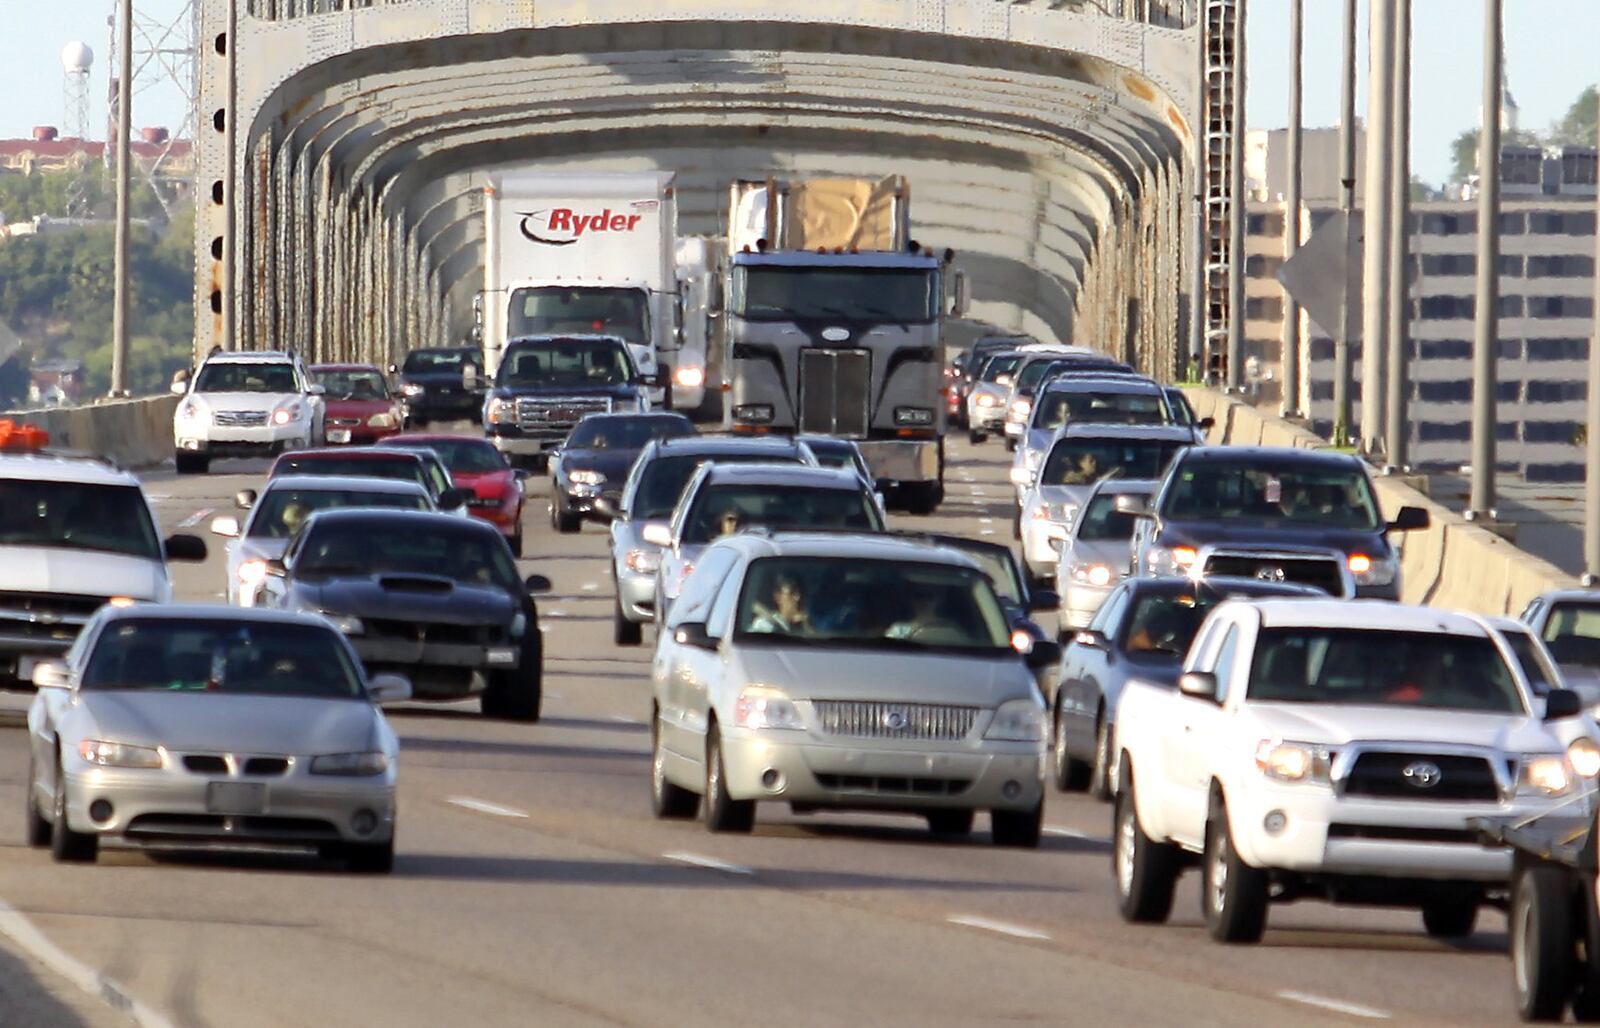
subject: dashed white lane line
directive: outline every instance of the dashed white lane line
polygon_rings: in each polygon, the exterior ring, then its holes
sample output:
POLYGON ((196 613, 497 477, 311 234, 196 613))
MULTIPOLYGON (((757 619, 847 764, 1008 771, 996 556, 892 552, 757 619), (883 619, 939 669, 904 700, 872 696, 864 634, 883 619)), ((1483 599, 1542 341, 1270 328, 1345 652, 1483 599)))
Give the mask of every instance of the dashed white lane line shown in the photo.
POLYGON ((610 715, 609 720, 617 723, 633 725, 641 725, 646 723, 643 720, 633 717, 625 715, 610 715))
POLYGON ((1017 938, 1040 941, 1047 941, 1051 938, 1049 934, 1018 925, 970 915, 953 915, 947 918, 947 923, 979 929, 1017 938))
POLYGON ((980 531, 980 534, 986 536, 990 536, 995 534, 995 530, 991 528, 985 528, 980 531))
POLYGON ((1049 836, 1060 837, 1105 844, 1110 842, 1108 837, 1095 835, 1072 828, 1057 826, 1046 826, 1042 829, 1044 834, 1049 836))
POLYGON ((978 520, 980 524, 991 524, 994 522, 994 518, 989 516, 980 516, 978 520))
POLYGON ((661 854, 664 859, 676 862, 736 875, 749 876, 754 874, 753 870, 747 867, 726 862, 711 857, 684 851, 671 851, 661 854))
POLYGON ((99 998, 140 1028, 172 1028, 172 1022, 127 993, 121 985, 67 953, 45 936, 23 915, 0 901, 0 932, 30 955, 87 994, 99 998))
POLYGON ((594 591, 598 589, 598 585, 595 583, 584 583, 579 587, 583 591, 594 591))
POLYGON ((557 609, 550 609, 540 612, 542 616, 552 618, 563 618, 572 616, 568 612, 557 609))
POLYGON ((203 508, 198 510, 178 523, 178 528, 191 528, 196 526, 207 517, 214 513, 215 508, 203 508))
POLYGON ((469 810, 488 815, 508 818, 525 819, 529 816, 526 812, 513 808, 469 797, 458 796, 447 799, 450 804, 469 810))
POLYGON ((1383 1010, 1321 996, 1290 990, 1284 990, 1277 993, 1279 998, 1293 1002, 1309 1005, 1359 1018, 1372 1019, 1388 1019, 1392 1016, 1383 1010))

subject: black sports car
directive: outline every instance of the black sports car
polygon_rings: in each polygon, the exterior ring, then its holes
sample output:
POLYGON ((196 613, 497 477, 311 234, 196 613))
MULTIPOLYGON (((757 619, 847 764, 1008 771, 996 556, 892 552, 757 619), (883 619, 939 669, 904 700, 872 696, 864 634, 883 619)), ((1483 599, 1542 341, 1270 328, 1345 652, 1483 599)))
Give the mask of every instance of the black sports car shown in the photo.
POLYGON ((696 435, 698 430, 685 415, 668 412, 591 414, 582 419, 551 459, 552 490, 551 525, 560 533, 578 532, 583 517, 609 521, 595 509, 595 501, 602 496, 616 504, 635 460, 650 442, 696 435))

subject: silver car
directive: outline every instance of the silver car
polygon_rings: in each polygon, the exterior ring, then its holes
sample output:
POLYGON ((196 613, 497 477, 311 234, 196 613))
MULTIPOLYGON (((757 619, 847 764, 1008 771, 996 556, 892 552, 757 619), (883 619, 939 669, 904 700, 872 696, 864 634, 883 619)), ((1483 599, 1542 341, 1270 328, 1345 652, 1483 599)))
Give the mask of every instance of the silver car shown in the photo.
POLYGON ((966 835, 977 810, 989 810, 994 841, 1000 845, 1035 846, 1041 833, 1047 720, 1029 665, 1053 662, 1060 654, 1054 642, 1035 642, 1026 656, 1016 651, 1004 606, 976 562, 952 549, 892 537, 819 533, 744 533, 720 540, 705 550, 659 638, 652 668, 652 796, 658 818, 693 818, 703 796, 706 825, 713 831, 750 831, 758 801, 784 801, 800 812, 820 807, 898 812, 924 816, 936 834, 966 835))
POLYGON ((235 505, 246 512, 242 526, 238 515, 222 515, 211 520, 210 532, 227 539, 226 595, 228 602, 247 607, 255 605, 260 584, 267 575, 268 562, 281 558, 295 530, 315 511, 347 507, 386 507, 431 511, 436 509, 430 494, 418 482, 358 476, 308 476, 291 475, 270 479, 260 494, 248 489, 236 493, 235 505))
POLYGON ((227 845, 312 847, 361 871, 388 872, 393 865, 397 739, 376 704, 409 698, 409 682, 400 676, 378 675, 368 682, 351 647, 333 626, 319 617, 222 606, 103 606, 62 661, 45 662, 35 669, 36 696, 28 713, 30 769, 27 793, 27 838, 30 845, 49 846, 59 861, 94 861, 102 841, 171 848, 227 845))
POLYGON ((1061 601, 1060 622, 1063 632, 1087 626, 1109 594, 1131 571, 1130 547, 1136 516, 1117 510, 1117 497, 1129 495, 1141 497, 1147 504, 1158 486, 1158 482, 1109 480, 1101 482, 1092 488, 1063 540, 1055 580, 1061 601))
MULTIPOLYGON (((1185 423, 1177 418, 1161 387, 1142 376, 1099 371, 1078 373, 1068 371, 1047 382, 1041 389, 1032 410, 1031 418, 1015 454, 1009 477, 1016 490, 1018 503, 1041 463, 1058 429, 1069 423, 1168 425, 1185 423)), ((1203 434, 1194 433, 1194 442, 1203 441, 1203 434)))

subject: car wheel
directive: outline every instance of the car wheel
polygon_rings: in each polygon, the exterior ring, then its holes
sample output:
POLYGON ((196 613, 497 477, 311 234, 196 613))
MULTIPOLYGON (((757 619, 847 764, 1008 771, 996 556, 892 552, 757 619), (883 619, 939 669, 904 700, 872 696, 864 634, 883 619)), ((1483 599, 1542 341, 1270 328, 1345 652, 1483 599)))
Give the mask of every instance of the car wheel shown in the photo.
POLYGON ((968 432, 969 443, 976 445, 984 443, 987 437, 986 433, 980 431, 972 430, 968 432))
POLYGON ((931 834, 938 836, 952 838, 963 838, 970 834, 973 824, 975 812, 971 810, 954 809, 930 811, 926 816, 931 834))
POLYGON ((718 833, 748 833, 753 829, 755 818, 755 802, 750 800, 741 801, 732 799, 727 793, 719 731, 713 721, 708 733, 705 758, 706 782, 704 793, 706 827, 711 831, 718 833))
POLYGON ((352 872, 367 874, 386 874, 392 872, 395 858, 395 844, 392 837, 388 842, 372 844, 351 844, 344 851, 346 863, 352 872))
POLYGON ((209 458, 204 455, 179 451, 175 453, 175 469, 178 474, 206 474, 209 469, 209 458))
POLYGON ((1008 437, 1005 441, 1005 448, 1008 453, 1014 453, 1017 448, 1017 445, 1016 441, 1008 437))
POLYGON ((1216 801, 1207 825, 1206 843, 1203 855, 1201 902, 1207 931, 1215 941, 1230 943, 1255 943, 1263 936, 1267 919, 1269 881, 1265 871, 1245 865, 1233 848, 1225 804, 1216 801))
POLYGON ((1034 807, 1025 811, 1005 810, 991 810, 991 837, 995 845, 1010 848, 1035 848, 1039 845, 1043 823, 1043 799, 1034 807))
POLYGON ((1125 781, 1117 796, 1114 821, 1113 866, 1119 910, 1124 920, 1133 923, 1163 923, 1169 918, 1179 869, 1178 852, 1172 844, 1155 841, 1145 834, 1138 820, 1132 781, 1125 781))
POLYGON ((414 415, 407 419, 408 427, 413 430, 421 430, 426 429, 429 425, 429 418, 414 415))
POLYGON ((1564 869, 1548 866, 1528 866, 1521 870, 1515 882, 1510 919, 1510 944, 1515 995, 1520 1016, 1526 1021, 1560 1021, 1571 990, 1574 968, 1574 931, 1568 882, 1564 869))
POLYGON ((56 778, 55 797, 50 841, 53 859, 58 862, 95 862, 98 852, 98 839, 94 834, 80 833, 69 828, 67 816, 67 791, 64 775, 58 763, 56 778))
POLYGON ((536 722, 540 719, 542 702, 542 659, 538 649, 525 641, 522 648, 519 667, 513 670, 491 672, 489 683, 480 700, 480 709, 485 716, 521 722, 536 722))
POLYGON ((1054 784, 1059 792, 1081 792, 1088 783, 1089 766, 1071 756, 1067 749, 1067 725, 1059 701, 1056 707, 1054 741, 1052 749, 1052 765, 1054 784))
POLYGON ((52 825, 40 813, 37 806, 36 777, 33 763, 30 759, 25 798, 25 833, 28 846, 38 848, 48 846, 52 840, 52 825))
POLYGON ((665 760, 660 737, 659 710, 652 711, 652 768, 651 797, 654 816, 659 819, 684 820, 694 818, 699 809, 700 797, 668 780, 665 774, 665 760))
POLYGON ((1422 917, 1426 933, 1431 937, 1446 939, 1464 939, 1473 933, 1479 911, 1479 903, 1474 899, 1466 899, 1459 897, 1442 897, 1425 902, 1422 908, 1422 917))
POLYGON ((613 624, 614 645, 623 646, 636 646, 641 644, 643 631, 642 625, 628 620, 625 616, 620 603, 620 598, 614 599, 613 624))
POLYGON ((561 492, 557 489, 553 495, 550 506, 552 527, 560 534, 571 534, 579 532, 581 528, 581 516, 574 512, 567 511, 564 505, 561 492))
POLYGON ((522 558, 524 554, 524 534, 521 525, 519 524, 514 534, 508 542, 515 558, 522 558))
POLYGON ((1088 783, 1089 792, 1096 800, 1107 801, 1112 798, 1112 732, 1110 724, 1105 721, 1103 710, 1096 720, 1096 738, 1095 755, 1088 783))
POLYGON ((1021 540, 1022 536, 1021 529, 1021 510, 1020 506, 1014 506, 1012 522, 1013 535, 1014 539, 1021 540))

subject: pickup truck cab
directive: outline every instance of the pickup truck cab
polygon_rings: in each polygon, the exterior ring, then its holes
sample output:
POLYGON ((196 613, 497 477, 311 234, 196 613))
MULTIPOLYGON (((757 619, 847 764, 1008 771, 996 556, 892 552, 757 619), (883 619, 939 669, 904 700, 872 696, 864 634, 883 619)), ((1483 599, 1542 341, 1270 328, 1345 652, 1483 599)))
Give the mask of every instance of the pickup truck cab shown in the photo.
MULTIPOLYGON (((1541 713, 1520 671, 1509 662, 1488 628, 1472 617, 1422 607, 1300 599, 1231 600, 1213 610, 1189 650, 1176 689, 1136 679, 1125 684, 1116 712, 1119 786, 1113 838, 1115 876, 1124 919, 1163 922, 1170 911, 1173 884, 1182 867, 1199 860, 1204 923, 1217 941, 1257 942, 1265 929, 1269 904, 1311 897, 1344 903, 1420 908, 1429 935, 1454 938, 1470 934, 1482 903, 1503 899, 1513 865, 1509 849, 1480 846, 1473 824, 1478 820, 1528 818, 1581 799, 1586 789, 1577 768, 1595 771, 1591 752, 1577 760, 1549 723, 1577 715, 1578 698, 1564 689, 1546 695, 1541 713)), ((1571 744, 1592 751, 1592 740, 1571 744)))

